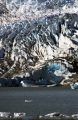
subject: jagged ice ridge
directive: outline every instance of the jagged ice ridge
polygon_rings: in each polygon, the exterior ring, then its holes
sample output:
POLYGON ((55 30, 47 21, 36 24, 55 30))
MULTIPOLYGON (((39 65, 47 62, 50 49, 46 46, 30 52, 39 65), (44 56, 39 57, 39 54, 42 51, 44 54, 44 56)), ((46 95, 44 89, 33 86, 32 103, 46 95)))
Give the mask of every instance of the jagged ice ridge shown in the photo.
MULTIPOLYGON (((72 76, 72 73, 75 72, 77 73, 78 69, 77 70, 78 47, 78 17, 77 13, 63 13, 59 15, 57 14, 52 14, 45 16, 38 17, 37 19, 30 19, 19 21, 18 19, 15 23, 15 21, 11 21, 9 22, 11 23, 0 26, 0 69, 1 85, 6 86, 4 85, 11 86, 19 86, 19 85, 23 79, 23 83, 30 81, 32 85, 33 84, 40 85, 45 84, 43 85, 52 84, 60 84, 61 80, 62 81, 62 85, 63 83, 64 85, 63 80, 69 79, 69 76, 72 76), (12 80, 6 79, 7 80, 1 78, 12 78, 12 80), (2 81, 6 81, 5 82, 2 83, 2 81), (9 84, 7 81, 10 81, 9 84)), ((67 84, 69 84, 73 81, 73 77, 71 80, 69 80, 67 84)), ((31 7, 31 0, 29 4, 31 7)), ((36 6, 37 4, 33 5, 36 6)), ((10 13, 5 13, 8 14, 10 13)))

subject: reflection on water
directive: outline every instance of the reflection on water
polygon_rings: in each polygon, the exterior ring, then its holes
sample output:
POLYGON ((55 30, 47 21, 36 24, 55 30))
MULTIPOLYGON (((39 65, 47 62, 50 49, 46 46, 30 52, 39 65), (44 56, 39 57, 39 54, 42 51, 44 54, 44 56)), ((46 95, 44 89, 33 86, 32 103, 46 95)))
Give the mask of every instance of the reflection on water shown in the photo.
POLYGON ((25 112, 27 116, 34 116, 39 114, 43 115, 53 112, 59 112, 65 114, 71 115, 72 114, 76 114, 78 111, 78 95, 77 97, 78 91, 76 90, 65 89, 63 90, 59 89, 43 88, 28 88, 22 89, 24 88, 19 88, 15 90, 11 89, 12 88, 6 89, 4 91, 4 87, 3 90, 1 88, 0 93, 0 111, 2 112, 6 111, 4 112, 25 112), (26 103, 25 101, 26 99, 26 103), (27 101, 28 99, 28 103, 27 101))

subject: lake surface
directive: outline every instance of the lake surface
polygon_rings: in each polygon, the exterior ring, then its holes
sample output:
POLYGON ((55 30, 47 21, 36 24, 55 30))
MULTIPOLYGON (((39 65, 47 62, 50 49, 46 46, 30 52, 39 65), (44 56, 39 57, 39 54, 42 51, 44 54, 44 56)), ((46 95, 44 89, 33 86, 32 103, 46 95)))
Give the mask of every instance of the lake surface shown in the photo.
POLYGON ((0 112, 25 112, 27 116, 28 117, 33 116, 33 117, 40 114, 43 115, 53 112, 60 112, 60 113, 69 115, 78 113, 78 90, 72 90, 68 88, 69 89, 57 88, 48 88, 44 87, 42 88, 0 88, 0 112), (24 102, 26 101, 28 101, 26 100, 32 100, 28 102, 24 102))

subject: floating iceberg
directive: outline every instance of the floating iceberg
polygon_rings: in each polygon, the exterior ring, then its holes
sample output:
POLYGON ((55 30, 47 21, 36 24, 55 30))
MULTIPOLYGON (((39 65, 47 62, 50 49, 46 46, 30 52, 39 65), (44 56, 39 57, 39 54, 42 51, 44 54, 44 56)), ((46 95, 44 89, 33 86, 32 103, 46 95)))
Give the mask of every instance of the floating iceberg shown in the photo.
POLYGON ((78 89, 78 82, 70 84, 72 90, 73 89, 78 89))
POLYGON ((48 70, 54 72, 57 70, 61 70, 61 66, 58 64, 54 63, 53 65, 53 63, 48 66, 48 70))

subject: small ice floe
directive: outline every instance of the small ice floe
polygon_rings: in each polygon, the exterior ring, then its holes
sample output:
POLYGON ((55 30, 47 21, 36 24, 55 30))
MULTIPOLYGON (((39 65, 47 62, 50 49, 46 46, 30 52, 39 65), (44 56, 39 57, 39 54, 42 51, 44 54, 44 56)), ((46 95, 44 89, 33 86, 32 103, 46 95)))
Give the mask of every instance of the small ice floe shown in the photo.
POLYGON ((45 117, 50 117, 50 118, 55 116, 59 116, 61 114, 58 112, 53 112, 55 113, 50 113, 45 115, 45 117))
POLYGON ((72 118, 78 118, 78 114, 74 114, 73 113, 72 118))
POLYGON ((59 112, 55 112, 53 113, 47 114, 44 116, 46 120, 47 119, 54 119, 52 118, 56 119, 59 118, 57 119, 61 119, 61 118, 66 120, 71 118, 71 117, 67 115, 61 114, 59 112))
POLYGON ((47 87, 54 87, 58 85, 55 84, 51 84, 53 85, 47 85, 47 87))
POLYGON ((10 112, 0 112, 0 118, 9 118, 10 116, 10 112))
POLYGON ((25 100, 25 102, 32 102, 34 100, 25 100))
POLYGON ((26 116, 26 113, 14 113, 14 118, 22 118, 26 116))

